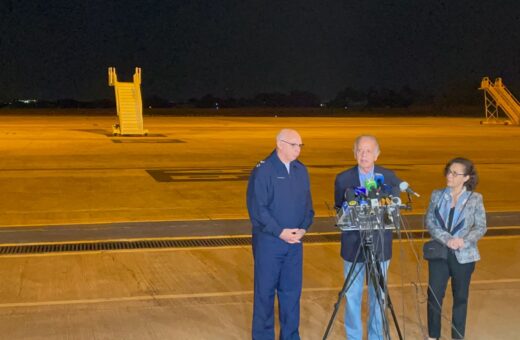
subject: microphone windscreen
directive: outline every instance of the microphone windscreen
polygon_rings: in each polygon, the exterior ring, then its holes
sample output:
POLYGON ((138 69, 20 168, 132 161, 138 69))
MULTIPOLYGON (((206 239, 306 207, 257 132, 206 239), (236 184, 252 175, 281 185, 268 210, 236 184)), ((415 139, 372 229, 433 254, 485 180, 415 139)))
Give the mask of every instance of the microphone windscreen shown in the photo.
POLYGON ((367 195, 369 199, 373 199, 377 198, 378 194, 377 189, 372 189, 368 191, 368 195, 367 195))
POLYGON ((369 179, 365 181, 365 187, 368 193, 369 192, 372 190, 376 190, 377 189, 377 185, 374 179, 369 179))
POLYGON ((345 192, 344 199, 348 202, 352 201, 356 199, 356 194, 353 188, 347 188, 345 192))
POLYGON ((355 187, 354 189, 355 195, 359 197, 364 196, 368 195, 367 194, 367 192, 366 188, 362 187, 355 187))
POLYGON ((374 175, 374 179, 376 183, 378 188, 381 188, 384 184, 384 175, 379 173, 375 173, 374 175))
POLYGON ((392 195, 393 193, 393 188, 389 185, 385 184, 384 183, 380 189, 380 195, 384 197, 387 197, 392 195))

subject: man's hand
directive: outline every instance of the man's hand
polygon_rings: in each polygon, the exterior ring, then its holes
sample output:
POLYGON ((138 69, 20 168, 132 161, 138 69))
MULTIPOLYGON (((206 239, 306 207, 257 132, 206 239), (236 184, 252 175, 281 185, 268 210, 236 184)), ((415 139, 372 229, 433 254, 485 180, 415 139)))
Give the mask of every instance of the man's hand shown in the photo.
POLYGON ((464 247, 464 240, 461 238, 452 238, 447 242, 447 246, 450 248, 454 250, 460 249, 464 247))
POLYGON ((298 229, 296 232, 297 237, 298 235, 298 240, 301 240, 305 234, 306 233, 306 229, 298 229))
POLYGON ((280 233, 279 238, 286 242, 291 244, 300 243, 300 240, 305 232, 305 230, 296 228, 288 229, 287 228, 282 230, 281 235, 280 233), (300 231, 303 230, 303 233, 300 231))

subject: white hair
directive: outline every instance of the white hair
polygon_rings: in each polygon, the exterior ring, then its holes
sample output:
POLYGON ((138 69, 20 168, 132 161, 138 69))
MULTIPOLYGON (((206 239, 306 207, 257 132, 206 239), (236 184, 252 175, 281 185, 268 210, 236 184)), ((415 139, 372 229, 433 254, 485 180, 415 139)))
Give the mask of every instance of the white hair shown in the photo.
POLYGON ((377 139, 374 135, 370 135, 366 134, 367 135, 361 135, 356 138, 354 143, 353 150, 354 154, 356 154, 359 143, 361 140, 361 139, 365 138, 370 139, 374 141, 376 145, 376 151, 378 155, 380 152, 380 148, 379 143, 377 139))

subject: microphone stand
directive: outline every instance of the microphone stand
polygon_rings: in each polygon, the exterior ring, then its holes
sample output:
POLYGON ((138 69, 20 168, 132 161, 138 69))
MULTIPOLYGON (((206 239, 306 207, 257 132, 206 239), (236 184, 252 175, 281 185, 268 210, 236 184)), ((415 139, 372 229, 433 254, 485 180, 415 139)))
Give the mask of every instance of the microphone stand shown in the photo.
MULTIPOLYGON (((330 319, 322 339, 326 340, 330 333, 340 305, 343 297, 351 286, 355 278, 359 275, 359 271, 354 274, 354 269, 361 252, 365 255, 365 270, 367 274, 367 279, 373 286, 378 305, 381 309, 381 314, 385 339, 390 339, 389 323, 385 313, 386 308, 390 309, 394 324, 400 340, 404 339, 403 338, 392 302, 389 294, 387 285, 382 270, 380 263, 376 258, 373 241, 373 232, 375 229, 384 230, 388 229, 381 219, 377 218, 377 214, 367 214, 368 220, 361 221, 356 212, 352 218, 352 222, 356 222, 354 228, 348 228, 349 231, 359 231, 361 235, 361 243, 356 253, 355 259, 346 276, 342 288, 338 294, 338 298, 336 302, 330 319), (366 228, 362 224, 367 224, 370 226, 366 228)), ((395 206, 392 214, 393 220, 400 218, 399 211, 400 206, 395 206)), ((394 227, 399 227, 399 223, 394 220, 394 227)), ((390 213, 385 206, 385 213, 390 213)), ((359 210, 362 213, 366 213, 366 211, 359 210)))
MULTIPOLYGON (((354 281, 357 276, 359 275, 360 271, 354 274, 355 265, 351 265, 343 284, 342 288, 338 294, 338 298, 334 306, 333 312, 329 321, 324 335, 323 340, 327 339, 331 330, 338 311, 343 297, 346 293, 354 281), (354 275, 354 277, 351 276, 354 275)), ((357 261, 361 252, 361 245, 357 250, 355 258, 353 264, 357 263, 357 261)))

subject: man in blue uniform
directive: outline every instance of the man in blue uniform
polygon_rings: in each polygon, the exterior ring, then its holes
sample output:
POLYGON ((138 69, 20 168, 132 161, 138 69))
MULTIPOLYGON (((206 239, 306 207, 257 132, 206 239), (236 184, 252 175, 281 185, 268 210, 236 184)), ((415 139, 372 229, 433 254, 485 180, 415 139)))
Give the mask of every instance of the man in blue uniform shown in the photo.
POLYGON ((280 339, 287 340, 300 339, 299 333, 300 301, 302 285, 302 262, 303 250, 301 239, 312 223, 314 214, 311 197, 309 176, 306 167, 297 159, 303 146, 300 135, 294 130, 282 129, 276 138, 276 149, 254 168, 249 179, 247 191, 247 205, 252 227, 252 241, 254 261, 254 306, 252 330, 252 337, 256 340, 270 340, 275 338, 274 327, 274 298, 276 293, 278 297, 280 326, 280 339))
MULTIPOLYGON (((357 165, 338 174, 335 180, 335 207, 340 208, 345 200, 346 190, 365 185, 367 180, 373 180, 376 174, 384 176, 385 185, 394 197, 399 197, 400 192, 399 187, 401 180, 390 170, 374 165, 380 153, 380 149, 377 139, 370 135, 360 135, 355 141, 353 150, 357 165)), ((345 277, 353 265, 355 278, 346 293, 345 327, 348 340, 360 340, 364 337, 361 317, 361 306, 365 274, 365 258, 361 249, 356 259, 361 242, 360 231, 343 231, 341 239, 341 255, 344 261, 344 273, 345 277)), ((383 331, 381 307, 377 302, 375 290, 372 283, 368 283, 369 292, 368 340, 383 339, 383 331)), ((376 259, 379 261, 382 273, 385 277, 392 254, 392 230, 387 230, 382 233, 374 232, 373 241, 376 259)))

